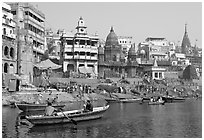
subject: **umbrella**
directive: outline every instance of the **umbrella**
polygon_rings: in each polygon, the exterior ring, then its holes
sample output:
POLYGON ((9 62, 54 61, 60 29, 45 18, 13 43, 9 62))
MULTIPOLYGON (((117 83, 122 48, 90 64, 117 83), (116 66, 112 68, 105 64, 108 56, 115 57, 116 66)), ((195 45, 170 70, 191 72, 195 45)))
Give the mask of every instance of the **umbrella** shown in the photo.
POLYGON ((119 88, 117 86, 105 85, 98 85, 97 88, 104 90, 106 90, 108 92, 114 92, 119 88))
POLYGON ((61 68, 61 66, 54 63, 49 59, 48 59, 44 61, 42 61, 39 63, 33 65, 35 66, 41 70, 45 70, 49 68, 52 69, 56 69, 61 68))

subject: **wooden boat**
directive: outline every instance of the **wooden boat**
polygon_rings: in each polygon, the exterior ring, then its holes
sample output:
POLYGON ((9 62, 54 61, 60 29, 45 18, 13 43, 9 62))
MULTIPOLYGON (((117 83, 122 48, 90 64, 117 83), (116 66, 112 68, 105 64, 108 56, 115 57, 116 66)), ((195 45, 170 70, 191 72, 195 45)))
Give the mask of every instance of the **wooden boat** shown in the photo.
POLYGON ((105 98, 105 99, 108 103, 119 102, 119 99, 115 98, 105 98))
POLYGON ((175 97, 173 98, 173 102, 184 102, 185 100, 185 98, 175 97))
POLYGON ((139 102, 137 103, 141 102, 142 98, 127 98, 125 99, 120 99, 120 102, 124 103, 128 103, 139 102))
MULTIPOLYGON (((25 112, 36 111, 45 111, 45 107, 46 109, 47 104, 22 104, 16 103, 16 105, 15 103, 16 107, 25 112)), ((57 109, 62 108, 66 105, 64 104, 53 104, 52 106, 56 108, 57 109)))
POLYGON ((151 101, 147 104, 150 105, 164 105, 165 103, 165 101, 159 101, 151 102, 151 101))
POLYGON ((93 108, 93 111, 85 112, 82 110, 78 110, 66 111, 57 113, 57 116, 46 116, 42 115, 30 116, 26 116, 26 119, 30 122, 35 125, 49 125, 54 124, 67 123, 71 123, 72 121, 73 120, 77 122, 82 121, 86 121, 96 119, 98 119, 102 117, 104 112, 109 108, 109 105, 102 107, 97 107, 93 108), (65 117, 68 116, 69 118, 65 117))
POLYGON ((167 103, 180 102, 184 102, 185 100, 185 98, 173 97, 162 97, 163 100, 167 103))

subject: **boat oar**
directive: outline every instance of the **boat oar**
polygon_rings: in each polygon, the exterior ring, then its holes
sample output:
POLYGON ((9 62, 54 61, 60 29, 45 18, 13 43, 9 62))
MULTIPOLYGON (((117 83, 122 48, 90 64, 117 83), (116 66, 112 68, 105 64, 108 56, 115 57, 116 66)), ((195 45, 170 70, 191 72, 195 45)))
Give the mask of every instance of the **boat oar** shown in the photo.
POLYGON ((67 115, 61 110, 60 110, 63 115, 75 125, 77 125, 77 122, 74 120, 68 117, 68 115, 67 115))

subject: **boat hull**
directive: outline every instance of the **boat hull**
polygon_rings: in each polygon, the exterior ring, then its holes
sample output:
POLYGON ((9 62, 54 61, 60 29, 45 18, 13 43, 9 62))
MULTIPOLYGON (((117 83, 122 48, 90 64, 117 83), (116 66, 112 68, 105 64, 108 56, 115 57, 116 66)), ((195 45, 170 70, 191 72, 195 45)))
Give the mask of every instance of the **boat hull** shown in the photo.
MULTIPOLYGON (((45 109, 47 106, 47 104, 16 104, 16 107, 25 112, 38 111, 45 111, 45 109)), ((62 108, 66 105, 64 104, 53 104, 52 106, 56 108, 57 109, 62 108)))
MULTIPOLYGON (((79 110, 63 112, 70 118, 77 122, 84 121, 92 120, 102 118, 104 113, 109 107, 109 105, 108 105, 104 107, 99 107, 94 109, 93 111, 89 112, 83 112, 79 110)), ((30 122, 35 125, 47 125, 65 123, 71 123, 73 122, 61 113, 59 112, 57 116, 45 116, 41 115, 37 116, 26 116, 26 119, 30 122)))
POLYGON ((143 100, 139 98, 137 99, 121 99, 120 102, 125 103, 139 103, 143 100))
POLYGON ((164 100, 163 102, 149 102, 148 105, 164 105, 165 104, 164 100))

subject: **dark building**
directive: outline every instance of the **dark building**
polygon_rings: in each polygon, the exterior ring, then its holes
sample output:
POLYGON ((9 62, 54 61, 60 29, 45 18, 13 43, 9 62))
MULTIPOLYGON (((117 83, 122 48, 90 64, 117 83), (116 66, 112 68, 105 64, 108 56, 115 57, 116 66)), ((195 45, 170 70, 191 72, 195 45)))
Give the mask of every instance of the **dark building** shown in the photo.
POLYGON ((98 71, 99 77, 121 77, 127 75, 125 76, 131 77, 135 76, 136 72, 136 67, 138 66, 136 60, 136 55, 135 46, 133 46, 133 44, 128 53, 128 59, 129 60, 125 61, 125 55, 122 51, 122 48, 120 44, 119 46, 118 39, 118 38, 113 29, 113 27, 112 26, 109 34, 108 34, 104 48, 100 46, 98 50, 98 71))

